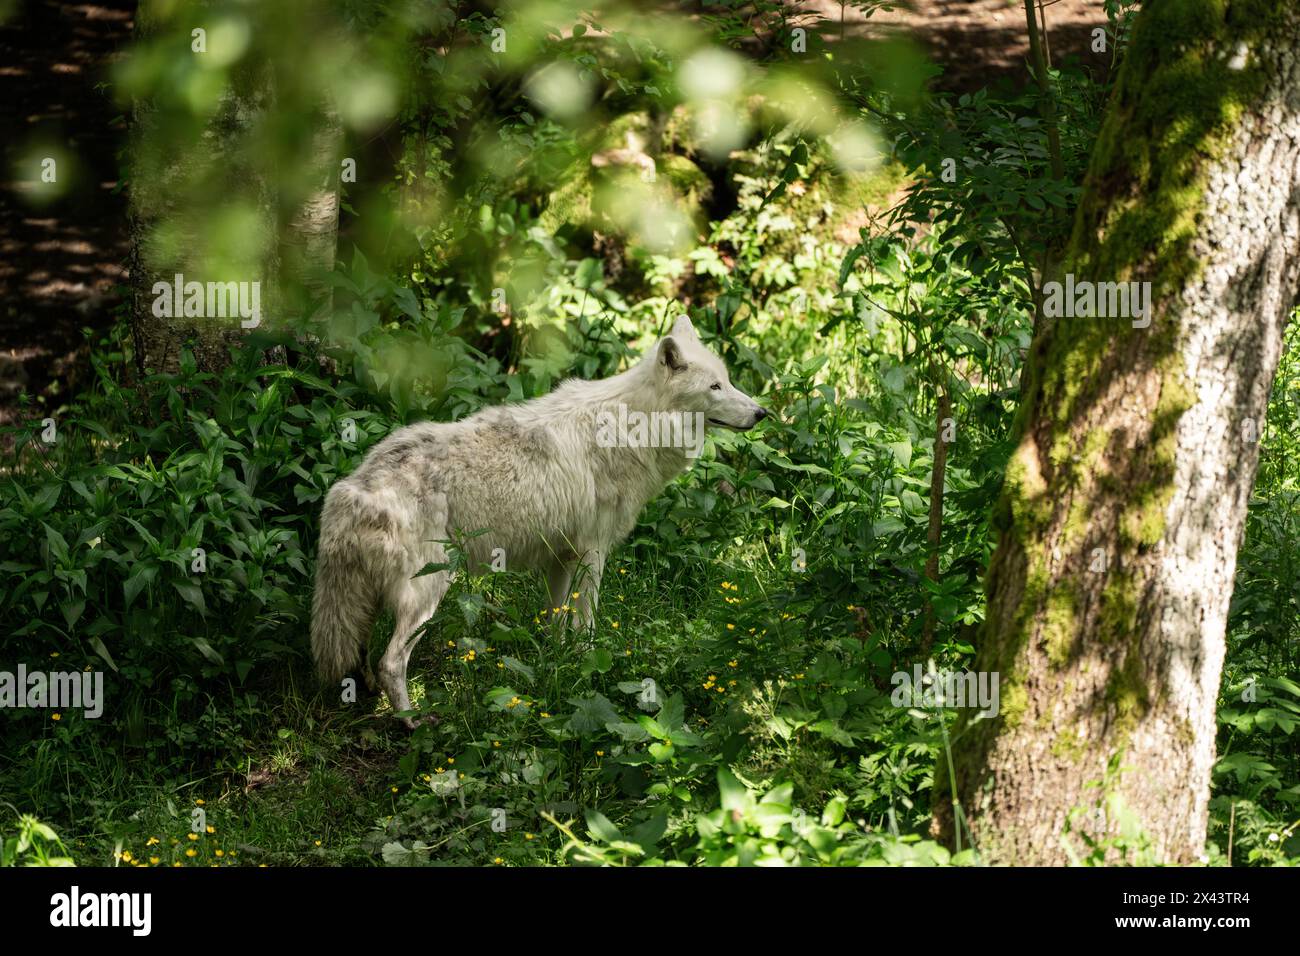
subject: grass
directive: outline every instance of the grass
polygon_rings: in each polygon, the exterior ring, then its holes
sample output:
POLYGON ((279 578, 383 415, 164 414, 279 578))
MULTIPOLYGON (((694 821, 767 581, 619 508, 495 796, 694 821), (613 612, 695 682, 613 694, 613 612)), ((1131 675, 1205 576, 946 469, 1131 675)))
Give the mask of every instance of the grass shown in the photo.
MULTIPOLYGON (((580 807, 596 806, 616 821, 640 801, 628 795, 611 761, 634 750, 616 739, 554 740, 571 700, 590 692, 628 701, 617 685, 632 682, 641 696, 652 679, 656 695, 683 695, 692 725, 703 730, 728 721, 728 712, 762 681, 780 681, 795 700, 803 695, 806 673, 764 666, 769 654, 784 661, 802 650, 796 628, 766 599, 763 576, 747 569, 715 567, 707 580, 667 577, 618 558, 605 578, 597 628, 589 640, 573 632, 559 636, 545 618, 540 580, 520 573, 454 586, 412 660, 411 677, 416 703, 437 711, 441 721, 411 734, 397 723, 382 696, 347 705, 317 686, 301 658, 266 684, 254 732, 236 765, 195 767, 191 775, 171 776, 136 765, 105 780, 83 820, 94 820, 94 827, 62 831, 74 858, 83 864, 140 863, 160 865, 344 865, 380 862, 383 847, 430 817, 437 819, 443 847, 455 848, 457 862, 491 864, 494 860, 558 863, 567 837, 542 815, 550 811, 567 827, 581 826, 580 807), (465 774, 459 792, 437 797, 430 784, 448 774, 465 774), (506 808, 506 832, 495 833, 475 808, 506 808), (460 602, 473 593, 483 597, 483 616, 470 628, 460 602), (196 807, 216 832, 187 839, 196 807), (539 772, 549 784, 550 801, 533 801, 539 772)), ((376 647, 383 645, 383 621, 375 628, 376 647)))

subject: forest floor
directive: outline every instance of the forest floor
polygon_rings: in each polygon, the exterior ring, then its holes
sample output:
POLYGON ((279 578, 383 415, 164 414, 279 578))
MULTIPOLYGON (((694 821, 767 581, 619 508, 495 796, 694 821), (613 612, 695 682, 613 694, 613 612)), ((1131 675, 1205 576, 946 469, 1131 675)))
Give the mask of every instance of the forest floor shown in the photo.
MULTIPOLYGON (((806 0, 803 7, 824 17, 833 25, 843 20, 845 36, 882 36, 901 32, 913 37, 944 72, 937 85, 943 89, 966 92, 1005 81, 1023 83, 1029 49, 1022 0, 915 0, 892 11, 881 11, 866 19, 860 11, 831 0, 806 0)), ((1046 10, 1048 53, 1054 66, 1076 62, 1103 79, 1111 64, 1111 55, 1091 52, 1092 31, 1107 24, 1102 0, 1049 0, 1046 10)))

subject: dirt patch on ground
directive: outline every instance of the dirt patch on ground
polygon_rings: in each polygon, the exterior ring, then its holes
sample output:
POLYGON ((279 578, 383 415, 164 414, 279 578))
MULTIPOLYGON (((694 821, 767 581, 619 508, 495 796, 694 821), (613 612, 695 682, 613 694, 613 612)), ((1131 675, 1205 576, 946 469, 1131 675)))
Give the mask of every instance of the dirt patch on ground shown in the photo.
MULTIPOLYGON (((1028 38, 1023 0, 914 0, 890 12, 878 11, 868 19, 860 11, 832 0, 805 0, 800 7, 823 18, 822 33, 833 41, 842 22, 844 37, 879 37, 899 32, 912 36, 945 73, 936 83, 942 89, 969 91, 1007 81, 1021 85, 1027 76, 1028 38)), ((1112 52, 1093 53, 1094 30, 1108 26, 1102 0, 1049 0, 1043 5, 1048 52, 1054 65, 1076 62, 1102 79, 1112 66, 1112 52)))
POLYGON ((0 424, 12 423, 17 413, 15 398, 23 390, 69 392, 84 361, 82 327, 104 328, 109 319, 113 286, 121 279, 127 250, 125 196, 115 191, 118 181, 117 151, 123 128, 106 91, 95 87, 104 81, 107 65, 129 40, 135 3, 110 1, 105 3, 27 2, 14 17, 0 24, 0 128, 4 152, 0 174, 0 424), (45 158, 56 158, 53 174, 62 194, 46 203, 38 199, 45 158))

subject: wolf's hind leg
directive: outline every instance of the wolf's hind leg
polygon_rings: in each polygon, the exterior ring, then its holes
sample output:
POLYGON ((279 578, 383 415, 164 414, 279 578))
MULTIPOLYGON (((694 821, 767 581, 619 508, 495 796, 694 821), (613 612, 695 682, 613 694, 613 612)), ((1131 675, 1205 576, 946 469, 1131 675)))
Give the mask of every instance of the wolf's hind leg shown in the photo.
MULTIPOLYGON (((448 590, 449 582, 447 572, 438 572, 404 581, 390 600, 397 620, 394 633, 380 663, 378 681, 388 697, 395 713, 412 710, 408 689, 407 668, 411 654, 421 635, 423 624, 434 615, 439 603, 448 590)), ((408 716, 401 719, 408 728, 414 729, 417 723, 408 716)))

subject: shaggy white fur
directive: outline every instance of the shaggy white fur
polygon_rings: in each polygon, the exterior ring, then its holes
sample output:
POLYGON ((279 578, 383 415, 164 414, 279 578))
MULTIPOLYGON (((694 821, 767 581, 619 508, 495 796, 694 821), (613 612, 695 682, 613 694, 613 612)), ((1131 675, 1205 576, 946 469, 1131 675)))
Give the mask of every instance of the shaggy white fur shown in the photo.
POLYGON ((472 565, 538 569, 546 573, 552 607, 570 605, 570 587, 577 587, 576 613, 583 628, 592 627, 603 566, 610 550, 630 532, 642 507, 693 461, 695 422, 741 430, 753 427, 767 412, 730 383, 725 365, 703 345, 685 316, 630 370, 601 381, 566 380, 549 395, 523 403, 487 408, 457 423, 419 423, 397 430, 369 451, 358 470, 329 489, 323 508, 311 632, 313 652, 321 680, 334 684, 360 665, 369 687, 376 684, 364 651, 381 604, 393 611, 397 625, 379 668, 378 681, 397 713, 411 710, 406 674, 410 654, 450 584, 448 571, 413 577, 424 565, 448 561, 444 545, 453 535, 469 537, 466 556, 472 565), (650 428, 609 441, 610 422, 671 422, 673 428, 650 428), (682 441, 646 442, 646 436, 681 436, 682 441))

